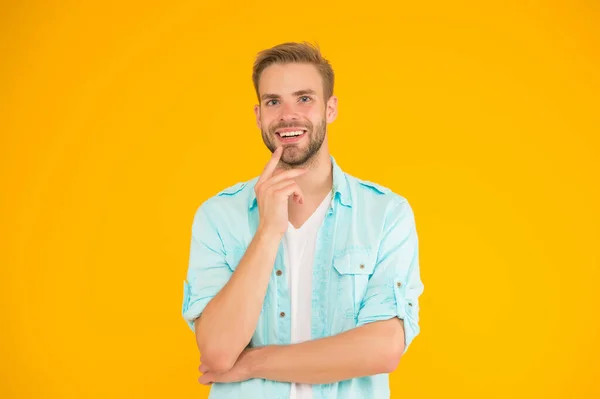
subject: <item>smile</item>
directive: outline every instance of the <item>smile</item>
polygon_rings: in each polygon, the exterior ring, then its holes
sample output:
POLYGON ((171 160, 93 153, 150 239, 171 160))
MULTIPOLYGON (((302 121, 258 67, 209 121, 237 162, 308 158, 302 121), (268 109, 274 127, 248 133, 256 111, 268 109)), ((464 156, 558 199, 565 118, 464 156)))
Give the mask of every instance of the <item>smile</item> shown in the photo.
POLYGON ((305 135, 306 131, 307 130, 303 130, 299 129, 301 130, 288 131, 284 131, 278 132, 276 134, 282 142, 286 143, 299 141, 305 135))
POLYGON ((278 132, 276 134, 283 138, 288 137, 292 137, 299 136, 305 133, 305 130, 295 130, 297 131, 278 132))

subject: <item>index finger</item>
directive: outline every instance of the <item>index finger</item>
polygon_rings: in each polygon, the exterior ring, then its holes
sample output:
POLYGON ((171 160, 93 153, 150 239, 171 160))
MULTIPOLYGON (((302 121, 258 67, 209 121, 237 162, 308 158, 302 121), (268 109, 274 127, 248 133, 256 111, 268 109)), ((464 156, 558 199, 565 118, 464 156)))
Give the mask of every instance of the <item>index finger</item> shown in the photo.
POLYGON ((282 151, 282 146, 276 148, 272 155, 271 159, 267 163, 257 182, 257 184, 271 177, 278 164, 282 151))

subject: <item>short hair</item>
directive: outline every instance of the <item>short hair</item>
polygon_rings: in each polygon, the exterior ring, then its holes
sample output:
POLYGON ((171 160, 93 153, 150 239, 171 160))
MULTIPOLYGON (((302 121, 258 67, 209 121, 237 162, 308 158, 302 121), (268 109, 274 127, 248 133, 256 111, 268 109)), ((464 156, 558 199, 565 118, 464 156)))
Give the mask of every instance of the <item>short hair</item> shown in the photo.
POLYGON ((328 60, 323 57, 317 44, 314 45, 307 42, 286 42, 264 50, 260 51, 257 56, 254 64, 252 78, 255 90, 260 103, 260 97, 258 88, 261 75, 266 68, 274 64, 301 63, 305 63, 314 65, 322 77, 323 85, 323 91, 326 102, 333 94, 334 84, 334 72, 328 60))

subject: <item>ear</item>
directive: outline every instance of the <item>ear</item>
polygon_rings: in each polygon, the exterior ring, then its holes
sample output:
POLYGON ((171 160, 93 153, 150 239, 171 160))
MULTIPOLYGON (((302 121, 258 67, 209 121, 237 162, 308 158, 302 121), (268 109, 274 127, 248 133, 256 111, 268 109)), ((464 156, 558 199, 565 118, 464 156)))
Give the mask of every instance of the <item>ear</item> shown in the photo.
POLYGON ((328 124, 333 122, 336 119, 338 110, 338 100, 336 96, 332 95, 327 102, 326 107, 326 121, 328 124))
POLYGON ((258 128, 261 129, 260 114, 260 105, 255 105, 254 107, 254 111, 256 119, 256 123, 258 128))

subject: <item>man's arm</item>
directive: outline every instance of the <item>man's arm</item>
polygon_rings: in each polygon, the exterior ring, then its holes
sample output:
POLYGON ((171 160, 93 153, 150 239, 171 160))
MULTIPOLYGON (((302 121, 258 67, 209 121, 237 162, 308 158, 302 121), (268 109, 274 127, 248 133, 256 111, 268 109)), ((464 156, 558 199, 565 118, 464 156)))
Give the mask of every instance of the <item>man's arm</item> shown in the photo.
POLYGON ((203 362, 215 371, 224 372, 232 368, 241 353, 250 341, 256 329, 280 242, 287 227, 288 219, 287 211, 289 198, 293 196, 294 200, 301 203, 303 199, 302 192, 293 179, 305 173, 306 169, 276 170, 282 151, 280 146, 273 154, 255 185, 259 211, 259 225, 252 240, 233 273, 226 261, 227 255, 217 227, 214 225, 210 215, 225 211, 221 209, 206 210, 204 205, 197 211, 193 226, 190 261, 186 286, 183 315, 194 331, 203 362))
POLYGON ((389 320, 372 323, 334 336, 301 343, 283 346, 268 346, 256 349, 252 356, 252 363, 250 367, 250 378, 260 378, 277 381, 313 384, 321 384, 384 373, 389 373, 396 369, 404 348, 404 333, 401 320, 395 318, 389 320))
POLYGON ((275 260, 279 244, 277 239, 261 231, 257 231, 235 271, 222 289, 212 298, 203 311, 200 317, 195 320, 196 341, 203 361, 213 369, 223 372, 231 368, 242 351, 249 343, 255 330, 263 304, 270 276, 275 260))
POLYGON ((253 378, 259 378, 276 381, 315 384, 331 383, 349 379, 390 372, 396 368, 404 349, 404 333, 402 320, 396 318, 375 322, 333 336, 291 345, 274 345, 248 349, 244 351, 232 369, 224 373, 215 372, 205 363, 201 364, 200 371, 204 373, 199 379, 200 384, 208 384, 214 382, 227 383, 247 380, 253 378))

